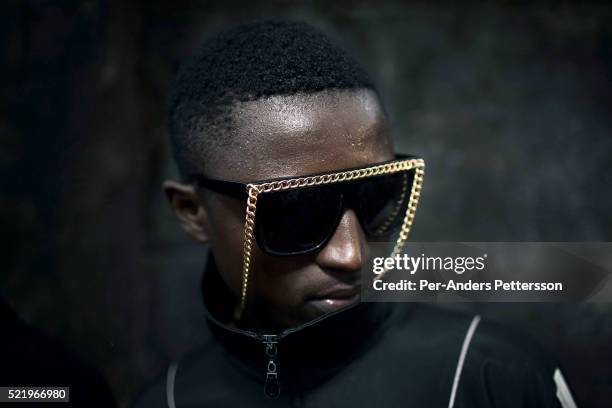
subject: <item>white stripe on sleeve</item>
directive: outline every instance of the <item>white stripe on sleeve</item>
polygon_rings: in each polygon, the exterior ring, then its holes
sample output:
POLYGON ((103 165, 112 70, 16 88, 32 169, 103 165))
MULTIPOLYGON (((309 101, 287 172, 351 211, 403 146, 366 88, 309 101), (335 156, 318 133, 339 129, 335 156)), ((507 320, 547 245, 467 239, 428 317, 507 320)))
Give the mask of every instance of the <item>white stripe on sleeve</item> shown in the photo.
POLYGON ((454 407, 456 395, 459 383, 465 360, 472 339, 481 318, 477 314, 472 320, 470 325, 466 333, 462 346, 458 362, 456 369, 454 378, 448 407, 452 408, 454 407))
POLYGON ((567 384, 559 368, 557 368, 554 373, 553 378, 557 388, 556 395, 560 403, 563 408, 577 408, 576 404, 574 400, 567 384))
POLYGON ((168 369, 167 377, 166 382, 166 391, 167 403, 169 408, 176 408, 175 402, 174 391, 175 382, 176 374, 178 367, 178 362, 174 360, 171 364, 168 369))

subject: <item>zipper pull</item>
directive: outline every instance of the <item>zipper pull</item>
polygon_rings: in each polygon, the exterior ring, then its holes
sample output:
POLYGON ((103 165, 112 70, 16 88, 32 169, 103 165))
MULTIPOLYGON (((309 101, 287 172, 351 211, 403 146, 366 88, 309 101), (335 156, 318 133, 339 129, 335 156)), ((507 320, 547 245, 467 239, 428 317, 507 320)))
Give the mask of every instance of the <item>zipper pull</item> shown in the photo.
POLYGON ((277 359, 278 353, 276 335, 264 335, 265 354, 268 360, 266 370, 267 368, 264 390, 267 397, 276 398, 280 395, 280 388, 278 378, 278 370, 277 359))

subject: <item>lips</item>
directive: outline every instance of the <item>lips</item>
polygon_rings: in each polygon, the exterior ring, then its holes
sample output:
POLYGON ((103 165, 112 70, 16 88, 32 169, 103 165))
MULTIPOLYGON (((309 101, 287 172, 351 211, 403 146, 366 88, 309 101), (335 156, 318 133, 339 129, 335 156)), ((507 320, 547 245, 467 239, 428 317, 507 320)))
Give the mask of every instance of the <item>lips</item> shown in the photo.
POLYGON ((357 301, 360 296, 360 286, 346 286, 336 286, 322 291, 311 297, 306 302, 321 312, 325 313, 337 310, 341 308, 349 305, 357 301))

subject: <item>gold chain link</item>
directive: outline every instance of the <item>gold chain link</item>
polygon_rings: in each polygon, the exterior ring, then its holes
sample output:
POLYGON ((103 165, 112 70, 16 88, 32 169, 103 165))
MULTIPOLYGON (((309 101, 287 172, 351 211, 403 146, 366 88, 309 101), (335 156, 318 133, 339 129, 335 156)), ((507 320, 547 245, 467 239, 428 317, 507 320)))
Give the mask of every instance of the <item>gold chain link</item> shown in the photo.
MULTIPOLYGON (((413 223, 419 201, 424 175, 424 166, 415 169, 415 176, 408 205, 400 233, 393 250, 390 256, 393 257, 400 253, 407 239, 413 223)), ((378 274, 374 279, 379 280, 386 274, 387 270, 386 268, 382 273, 378 274)))
POLYGON ((379 235, 384 233, 389 227, 398 214, 401 208, 406 196, 408 180, 408 176, 404 173, 402 176, 402 190, 400 196, 397 200, 395 205, 391 212, 387 217, 384 223, 377 229, 375 233, 379 235))

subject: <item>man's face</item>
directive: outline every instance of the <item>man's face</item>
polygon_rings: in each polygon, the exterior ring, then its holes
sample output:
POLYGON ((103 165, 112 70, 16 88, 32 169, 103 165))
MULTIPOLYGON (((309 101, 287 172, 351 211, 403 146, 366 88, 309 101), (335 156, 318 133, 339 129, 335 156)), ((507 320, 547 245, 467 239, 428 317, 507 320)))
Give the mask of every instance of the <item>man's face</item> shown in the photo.
MULTIPOLYGON (((277 96, 241 104, 234 109, 236 131, 234 144, 207 164, 207 177, 245 182, 284 177, 292 177, 359 167, 392 159, 394 155, 385 117, 377 97, 372 91, 327 91, 316 94, 292 96, 277 96)), ((317 252, 299 256, 279 257, 265 254, 254 243, 245 315, 248 325, 263 329, 287 328, 301 324, 358 300, 360 289, 360 274, 368 258, 368 242, 354 211, 349 208, 345 211, 335 232, 326 246, 317 252)), ((223 279, 238 297, 241 288, 245 209, 244 202, 206 190, 202 195, 199 221, 202 234, 208 241, 223 279)))

